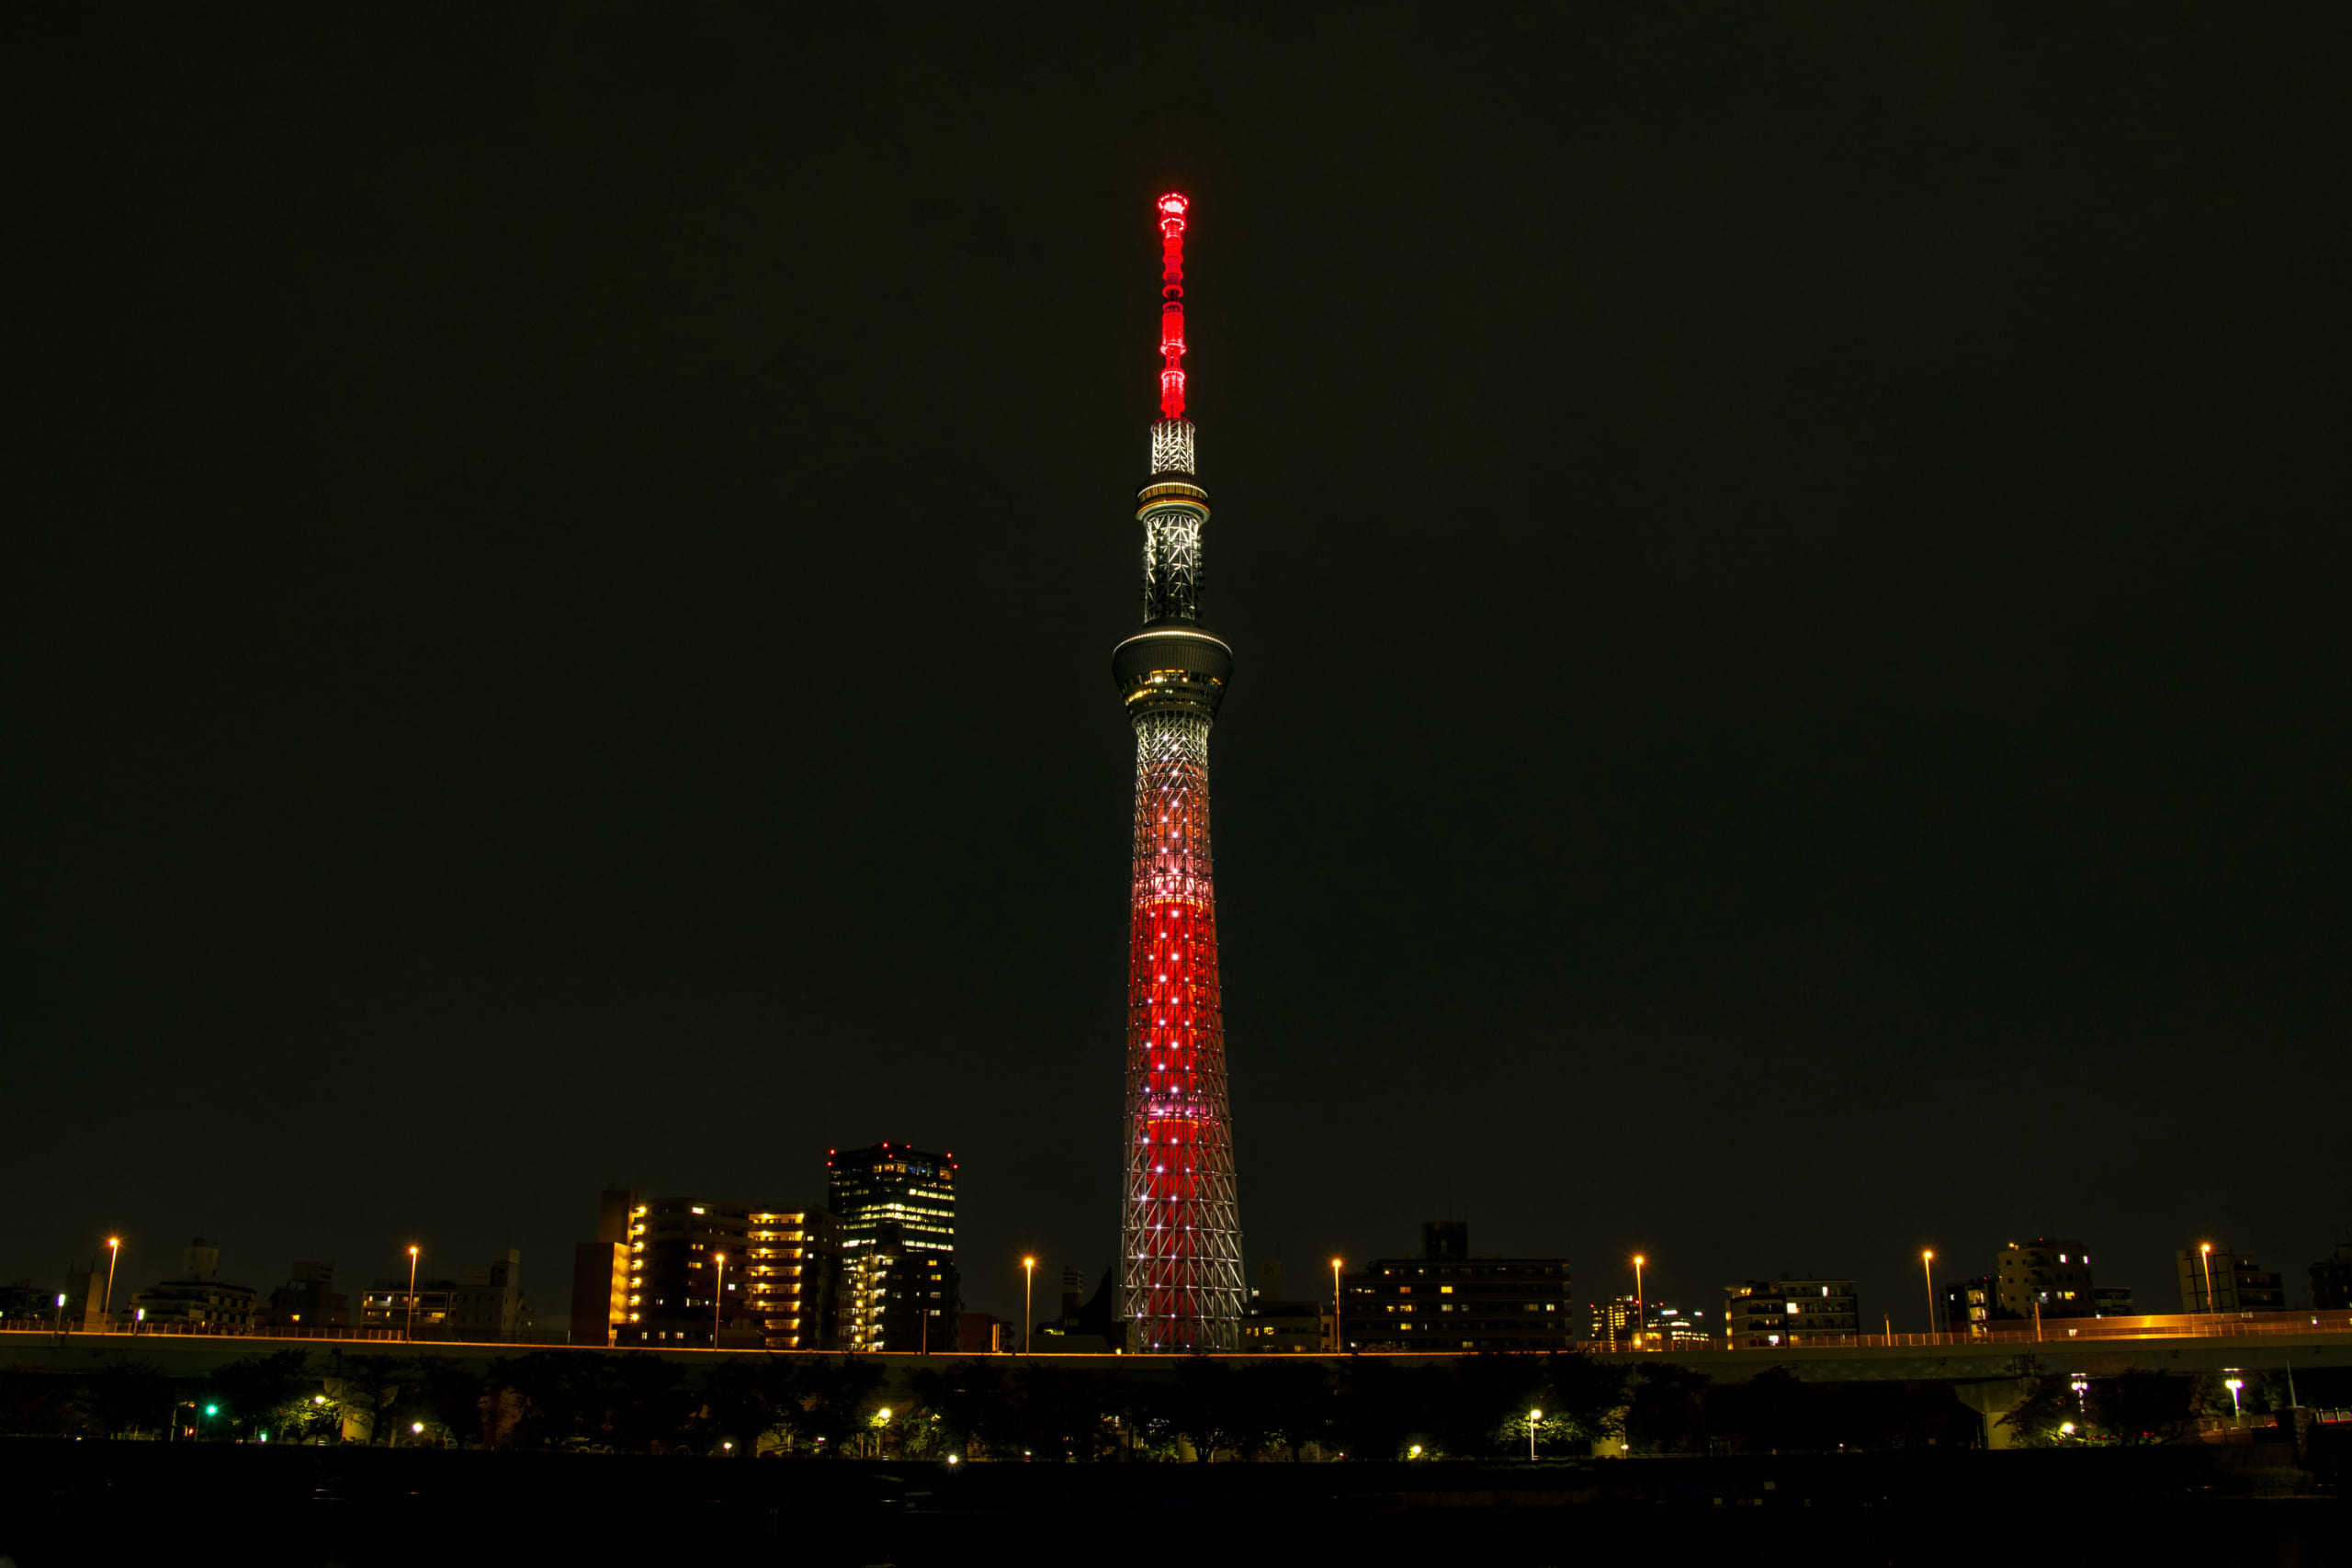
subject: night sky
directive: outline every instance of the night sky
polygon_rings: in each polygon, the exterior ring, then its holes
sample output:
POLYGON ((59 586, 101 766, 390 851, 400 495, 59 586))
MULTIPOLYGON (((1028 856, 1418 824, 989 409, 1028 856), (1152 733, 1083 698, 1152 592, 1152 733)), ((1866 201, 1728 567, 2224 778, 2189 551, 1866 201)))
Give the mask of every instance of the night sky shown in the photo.
POLYGON ((2347 733, 2345 44, 2267 6, 1966 7, 1119 8, 1030 21, 1002 8, 557 6, 401 10, 43 12, 11 57, 8 543, 3 1278, 50 1281, 119 1226, 128 1289, 174 1271, 188 1236, 218 1235, 224 1276, 265 1288, 322 1257, 353 1287, 424 1243, 428 1274, 517 1245, 543 1320, 566 1315, 569 1258, 605 1184, 816 1205, 828 1147, 907 1140, 958 1156, 967 1304, 1017 1314, 1021 1251, 1097 1276, 1115 1251, 1132 750, 1107 660, 1136 616, 1137 488, 1156 397, 1156 194, 1187 191, 1191 400, 1213 505, 1204 615, 1238 659, 1212 751, 1223 975, 1247 1248, 1312 1285, 1324 1259, 1408 1252, 1423 1218, 1466 1214, 1476 1250, 1570 1255, 1579 1303, 1631 1287, 1621 1258, 1648 1253, 1650 1295, 1713 1312, 1724 1284, 1781 1270, 1859 1276, 1866 1318, 1920 1326, 1919 1248, 1952 1279, 2035 1234, 2086 1240, 2098 1277, 2174 1311, 2170 1249, 2207 1239, 2301 1278, 2352 1221, 2346 1128, 2352 748, 2347 733))

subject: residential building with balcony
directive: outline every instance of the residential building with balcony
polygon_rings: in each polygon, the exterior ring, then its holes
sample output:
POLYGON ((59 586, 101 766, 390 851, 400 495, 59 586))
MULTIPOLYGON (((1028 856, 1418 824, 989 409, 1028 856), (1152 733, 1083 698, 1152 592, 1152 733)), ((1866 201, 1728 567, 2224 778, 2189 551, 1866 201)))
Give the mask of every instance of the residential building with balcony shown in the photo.
POLYGON ((1852 1279, 1792 1278, 1782 1276, 1770 1281, 1753 1280, 1725 1289, 1725 1343, 1732 1348, 1775 1348, 1857 1335, 1860 1330, 1858 1297, 1852 1279))
POLYGON ((1424 1224, 1421 1257, 1374 1260, 1363 1268, 1342 1275, 1340 1334, 1348 1350, 1397 1350, 1455 1353, 1467 1351, 1568 1349, 1579 1341, 1579 1325, 1572 1314, 1572 1273, 1567 1258, 1511 1258, 1470 1255, 1466 1222, 1445 1221, 1424 1224))

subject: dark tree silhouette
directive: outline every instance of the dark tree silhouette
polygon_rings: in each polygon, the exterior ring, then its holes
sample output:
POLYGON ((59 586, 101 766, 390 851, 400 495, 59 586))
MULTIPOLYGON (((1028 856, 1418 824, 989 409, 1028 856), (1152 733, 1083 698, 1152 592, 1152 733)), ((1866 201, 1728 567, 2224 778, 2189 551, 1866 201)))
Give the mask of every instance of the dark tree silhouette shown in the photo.
POLYGON ((2193 1427, 2193 1380, 2140 1369, 2128 1369, 2115 1376, 2093 1381, 2086 1395, 2088 1419, 2106 1436, 2125 1446, 2153 1445, 2177 1440, 2193 1427))
POLYGON ((209 1382, 224 1408, 219 1427, 246 1438, 283 1426, 288 1407, 299 1401, 306 1403, 323 1386, 321 1379, 309 1371, 307 1352, 293 1349, 271 1355, 240 1359, 217 1369, 209 1382))
POLYGON ((709 1369, 700 1380, 706 1426, 723 1442, 734 1443, 733 1455, 746 1459, 756 1457, 761 1440, 773 1437, 781 1444, 788 1444, 801 1411, 802 1388, 793 1362, 780 1358, 765 1358, 751 1361, 728 1361, 709 1369))
POLYGON ((1638 1451, 1652 1453, 1705 1451, 1711 1435, 1708 1398, 1713 1381, 1708 1374, 1661 1362, 1646 1361, 1635 1371, 1625 1419, 1626 1440, 1638 1451))

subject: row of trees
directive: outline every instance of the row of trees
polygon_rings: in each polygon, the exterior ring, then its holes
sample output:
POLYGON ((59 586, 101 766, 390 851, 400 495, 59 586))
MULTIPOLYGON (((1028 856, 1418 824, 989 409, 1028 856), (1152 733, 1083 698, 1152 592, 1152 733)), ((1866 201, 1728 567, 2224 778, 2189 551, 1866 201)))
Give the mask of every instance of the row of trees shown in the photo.
POLYGON ((2290 1382, 2283 1373, 2247 1372, 2180 1375, 2134 1369, 2111 1377, 2086 1379, 2065 1373, 2049 1373, 2035 1380, 2023 1402, 2000 1419, 2018 1447, 2061 1447, 2096 1443, 2143 1446, 2179 1440, 2195 1433, 2199 1417, 2267 1413, 2287 1409, 2291 1398, 2290 1382), (2233 1378, 2240 1383, 2233 1399, 2229 1384, 2233 1378))
POLYGON ((1945 1384, 1808 1384, 1778 1369, 1736 1384, 1661 1362, 1625 1367, 1578 1354, 1474 1356, 1407 1367, 1384 1359, 1269 1359, 1256 1364, 1194 1359, 1118 1375, 1047 1361, 988 1359, 922 1367, 892 1390, 882 1362, 854 1358, 762 1357, 691 1368, 656 1356, 544 1352, 480 1363, 433 1356, 339 1355, 326 1367, 300 1350, 235 1361, 202 1382, 171 1379, 151 1367, 116 1366, 83 1374, 17 1373, 0 1379, 0 1430, 96 1435, 140 1432, 284 1442, 327 1440, 658 1452, 998 1458, 1097 1461, 1117 1458, 1265 1460, 1525 1457, 1581 1457, 1592 1452, 1682 1453, 1973 1444, 1981 1427, 1945 1384))

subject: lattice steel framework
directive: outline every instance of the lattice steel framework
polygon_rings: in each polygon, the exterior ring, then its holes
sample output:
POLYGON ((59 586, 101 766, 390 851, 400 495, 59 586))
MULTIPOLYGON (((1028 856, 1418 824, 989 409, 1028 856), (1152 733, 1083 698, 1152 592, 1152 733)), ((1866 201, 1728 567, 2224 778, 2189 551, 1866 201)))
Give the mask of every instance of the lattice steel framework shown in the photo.
POLYGON ((1231 670, 1230 649, 1199 626, 1203 532, 1210 512, 1194 473, 1195 431, 1183 415, 1182 240, 1188 203, 1173 194, 1157 203, 1163 244, 1161 412, 1152 430, 1151 469, 1136 514, 1144 529, 1142 629, 1114 650, 1114 671, 1137 737, 1126 1052, 1121 1315, 1129 1322, 1129 1348, 1149 1351, 1238 1349, 1243 1291, 1232 1134, 1221 1018, 1209 829, 1207 741, 1231 670))

